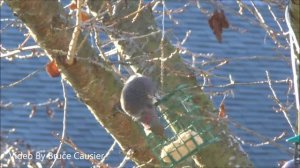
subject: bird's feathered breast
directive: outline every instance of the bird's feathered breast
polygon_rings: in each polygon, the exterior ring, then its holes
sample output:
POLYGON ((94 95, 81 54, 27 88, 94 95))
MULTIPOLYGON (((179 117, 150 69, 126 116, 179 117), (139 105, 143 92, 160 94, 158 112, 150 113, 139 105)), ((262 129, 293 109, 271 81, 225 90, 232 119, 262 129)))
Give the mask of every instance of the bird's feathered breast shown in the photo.
POLYGON ((131 76, 126 82, 121 94, 121 105, 123 109, 127 113, 128 113, 134 117, 138 118, 141 114, 145 108, 154 108, 153 104, 153 100, 156 90, 156 89, 155 85, 150 78, 144 76, 136 75, 135 76, 131 76))

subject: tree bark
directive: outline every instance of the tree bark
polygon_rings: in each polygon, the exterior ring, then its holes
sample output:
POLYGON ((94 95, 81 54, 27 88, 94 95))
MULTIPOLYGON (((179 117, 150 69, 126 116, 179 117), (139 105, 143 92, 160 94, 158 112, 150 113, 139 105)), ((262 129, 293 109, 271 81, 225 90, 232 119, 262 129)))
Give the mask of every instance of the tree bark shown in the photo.
MULTIPOLYGON (((79 50, 75 65, 66 65, 61 58, 66 56, 73 29, 69 19, 65 13, 64 9, 59 5, 57 1, 50 1, 36 0, 32 1, 16 0, 4 0, 8 5, 25 24, 37 43, 46 50, 50 58, 56 60, 61 71, 64 77, 74 89, 78 96, 86 105, 93 114, 99 123, 116 139, 124 153, 129 149, 133 149, 132 160, 138 165, 143 164, 153 159, 149 167, 158 166, 158 161, 151 152, 141 127, 124 114, 116 111, 113 107, 118 103, 122 85, 109 69, 109 66, 102 62, 102 66, 96 65, 87 60, 97 60, 97 54, 90 46, 88 42, 84 42, 83 47, 79 50)), ((198 158, 201 158, 201 163, 207 167, 233 167, 238 165, 244 167, 254 167, 247 156, 241 149, 239 144, 231 137, 225 122, 220 122, 212 121, 207 123, 213 126, 213 134, 218 135, 221 140, 216 143, 212 144, 197 154, 198 158)), ((114 40, 120 54, 125 58, 130 58, 134 64, 133 67, 139 72, 143 72, 157 81, 160 81, 160 61, 156 61, 146 62, 145 59, 161 58, 161 52, 156 52, 160 47, 161 34, 152 35, 145 38, 117 41, 118 35, 112 33, 108 35, 114 40)), ((138 1, 121 1, 116 6, 115 12, 104 25, 114 24, 113 28, 119 32, 132 32, 142 35, 149 33, 156 32, 157 28, 150 8, 147 8, 140 13, 136 21, 132 23, 132 16, 125 20, 121 18, 137 10, 138 6, 138 1)), ((184 83, 192 85, 196 85, 196 79, 191 70, 182 62, 178 53, 174 53, 175 49, 167 40, 163 40, 163 52, 165 57, 169 57, 173 52, 173 56, 164 63, 165 68, 163 90, 167 92, 173 89, 180 84, 184 83)), ((201 106, 200 116, 208 116, 208 112, 214 111, 212 104, 200 89, 198 88, 190 92, 194 97, 194 102, 201 106)), ((97 12, 102 5, 102 1, 93 1, 89 0, 88 5, 92 4, 91 9, 97 12)), ((78 44, 84 39, 82 33, 78 44)), ((179 111, 184 109, 175 109, 179 111)))
POLYGON ((290 0, 289 3, 289 11, 291 18, 290 17, 291 21, 291 24, 293 25, 291 25, 294 31, 298 42, 300 41, 300 28, 299 24, 300 20, 300 1, 294 0, 290 0))

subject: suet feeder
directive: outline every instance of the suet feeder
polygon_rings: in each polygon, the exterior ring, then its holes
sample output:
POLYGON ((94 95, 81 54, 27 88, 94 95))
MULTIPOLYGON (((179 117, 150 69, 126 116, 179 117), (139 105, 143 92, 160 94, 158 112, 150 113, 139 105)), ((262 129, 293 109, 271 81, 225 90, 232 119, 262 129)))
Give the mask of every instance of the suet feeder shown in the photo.
POLYGON ((183 161, 189 158, 197 153, 202 149, 212 143, 217 141, 219 139, 212 134, 212 128, 208 125, 210 125, 205 118, 199 115, 200 111, 200 107, 194 104, 192 100, 193 96, 188 94, 188 87, 185 85, 179 85, 176 89, 165 96, 156 104, 161 106, 160 110, 162 115, 161 117, 165 122, 165 132, 166 138, 160 139, 151 133, 147 137, 149 144, 154 154, 160 162, 162 167, 173 167, 177 165, 183 161), (176 111, 176 110, 180 109, 180 112, 176 111))

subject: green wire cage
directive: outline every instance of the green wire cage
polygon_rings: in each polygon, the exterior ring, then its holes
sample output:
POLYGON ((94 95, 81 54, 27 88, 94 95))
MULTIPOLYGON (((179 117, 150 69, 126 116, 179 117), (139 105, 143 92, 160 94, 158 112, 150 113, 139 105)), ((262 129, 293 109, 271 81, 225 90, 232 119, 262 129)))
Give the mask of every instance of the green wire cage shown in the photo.
POLYGON ((202 149, 212 143, 218 141, 218 137, 212 134, 212 129, 210 125, 206 123, 206 118, 199 115, 200 107, 194 104, 192 100, 193 96, 192 96, 187 93, 188 87, 185 85, 179 85, 176 89, 165 96, 155 105, 160 105, 161 109, 161 119, 165 121, 165 130, 166 138, 162 140, 150 133, 147 137, 150 146, 156 158, 160 161, 161 167, 174 167, 183 161, 189 158, 194 155, 202 149), (181 109, 180 112, 174 110, 176 109, 181 109))

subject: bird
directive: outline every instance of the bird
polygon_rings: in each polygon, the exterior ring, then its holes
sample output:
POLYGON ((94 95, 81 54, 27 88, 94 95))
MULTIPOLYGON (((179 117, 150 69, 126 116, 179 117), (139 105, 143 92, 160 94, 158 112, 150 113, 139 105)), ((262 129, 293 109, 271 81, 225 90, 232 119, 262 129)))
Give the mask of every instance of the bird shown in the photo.
POLYGON ((156 100, 155 99, 155 95, 157 92, 157 88, 152 79, 146 76, 139 74, 131 75, 125 83, 121 93, 120 100, 121 107, 123 111, 135 121, 139 122, 143 125, 145 133, 148 134, 151 132, 157 136, 164 137, 164 128, 159 119, 158 114, 157 108, 154 104, 156 100))

